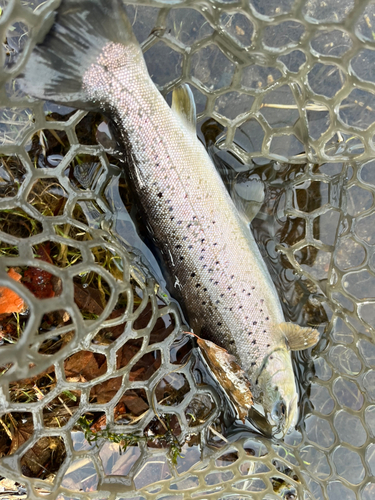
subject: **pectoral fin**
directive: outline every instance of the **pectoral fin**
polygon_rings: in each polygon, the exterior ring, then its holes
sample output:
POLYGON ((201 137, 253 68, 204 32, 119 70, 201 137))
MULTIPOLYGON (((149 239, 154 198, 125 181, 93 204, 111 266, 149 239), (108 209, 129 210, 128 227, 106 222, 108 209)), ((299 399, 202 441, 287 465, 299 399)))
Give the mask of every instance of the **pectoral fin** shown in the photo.
POLYGON ((263 203, 265 194, 264 193, 264 184, 260 179, 256 178, 244 179, 235 181, 231 189, 231 196, 239 212, 245 219, 247 223, 250 223, 258 213, 263 203))
POLYGON ((280 323, 279 327, 284 335, 291 350, 303 350, 314 346, 318 342, 319 338, 319 332, 315 329, 308 327, 302 327, 293 323, 284 322, 286 323, 280 323))
POLYGON ((183 84, 174 90, 172 94, 172 104, 171 108, 179 117, 183 121, 185 126, 195 133, 196 133, 196 109, 194 97, 192 92, 190 88, 187 84, 183 84))

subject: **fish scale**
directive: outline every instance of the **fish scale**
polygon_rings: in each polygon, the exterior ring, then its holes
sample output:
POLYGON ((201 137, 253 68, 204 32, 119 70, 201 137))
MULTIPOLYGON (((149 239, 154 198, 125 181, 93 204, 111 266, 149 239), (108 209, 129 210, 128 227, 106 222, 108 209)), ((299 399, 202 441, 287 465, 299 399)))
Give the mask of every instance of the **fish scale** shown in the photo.
POLYGON ((109 2, 62 0, 51 30, 33 52, 19 81, 23 89, 31 95, 88 110, 102 110, 114 120, 123 143, 131 186, 142 208, 146 223, 164 259, 164 263, 184 306, 190 325, 196 333, 209 338, 226 349, 236 357, 251 383, 256 402, 262 405, 271 426, 284 433, 295 423, 297 416, 297 395, 290 351, 310 347, 318 341, 318 331, 285 322, 281 306, 272 280, 244 216, 235 206, 211 160, 196 135, 195 124, 191 124, 193 104, 187 87, 174 92, 174 110, 169 107, 149 77, 143 56, 119 0, 109 2))
POLYGON ((285 321, 275 288, 248 225, 241 217, 203 146, 174 113, 150 80, 143 77, 147 70, 137 47, 125 47, 108 43, 96 63, 87 72, 84 79, 86 92, 104 108, 110 107, 130 152, 127 168, 134 188, 156 243, 163 255, 170 275, 176 282, 188 315, 189 324, 198 335, 202 332, 216 343, 226 348, 239 359, 244 370, 256 372, 264 358, 285 341, 281 333, 275 333, 275 326, 285 321), (118 68, 119 60, 123 61, 123 67, 118 68))

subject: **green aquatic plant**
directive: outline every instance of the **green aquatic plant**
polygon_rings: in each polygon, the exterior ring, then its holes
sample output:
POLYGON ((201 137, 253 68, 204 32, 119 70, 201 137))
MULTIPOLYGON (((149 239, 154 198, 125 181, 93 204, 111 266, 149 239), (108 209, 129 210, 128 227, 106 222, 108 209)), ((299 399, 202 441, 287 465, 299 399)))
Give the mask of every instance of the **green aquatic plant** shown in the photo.
POLYGON ((122 433, 116 433, 110 430, 109 426, 107 426, 103 429, 95 432, 92 429, 93 420, 88 419, 86 416, 82 416, 78 419, 77 423, 84 434, 85 438, 90 445, 94 443, 97 447, 99 441, 102 439, 119 445, 120 454, 124 453, 128 447, 137 446, 141 442, 145 443, 150 442, 156 443, 161 440, 166 441, 168 449, 168 455, 173 465, 177 465, 178 458, 182 458, 181 450, 181 446, 177 438, 170 427, 170 415, 165 415, 165 419, 167 431, 165 434, 161 434, 148 436, 144 436, 133 433, 128 434, 122 433))

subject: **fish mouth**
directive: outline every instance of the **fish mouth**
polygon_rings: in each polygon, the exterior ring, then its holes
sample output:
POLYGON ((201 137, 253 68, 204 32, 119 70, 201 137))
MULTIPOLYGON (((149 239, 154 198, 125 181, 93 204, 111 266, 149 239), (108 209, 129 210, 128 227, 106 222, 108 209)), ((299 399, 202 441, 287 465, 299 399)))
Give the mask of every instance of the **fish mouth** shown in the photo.
POLYGON ((261 404, 254 404, 249 411, 249 418, 252 424, 262 435, 268 438, 275 438, 279 439, 283 438, 288 431, 289 430, 285 428, 285 424, 282 422, 275 423, 271 418, 269 412, 266 412, 261 404))
POLYGON ((263 406, 258 403, 254 403, 252 407, 250 408, 249 413, 249 418, 251 422, 258 431, 263 435, 268 438, 274 437, 274 426, 271 425, 263 406))

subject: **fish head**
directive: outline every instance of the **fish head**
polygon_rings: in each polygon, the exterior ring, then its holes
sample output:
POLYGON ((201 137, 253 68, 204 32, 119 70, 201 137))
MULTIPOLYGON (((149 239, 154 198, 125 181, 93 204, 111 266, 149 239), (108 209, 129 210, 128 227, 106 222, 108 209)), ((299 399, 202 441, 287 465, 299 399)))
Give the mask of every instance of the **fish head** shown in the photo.
POLYGON ((281 433, 283 436, 296 424, 298 416, 298 396, 290 353, 287 348, 278 348, 270 353, 263 362, 255 381, 255 389, 257 396, 257 401, 264 409, 268 423, 271 426, 273 435, 281 433))

